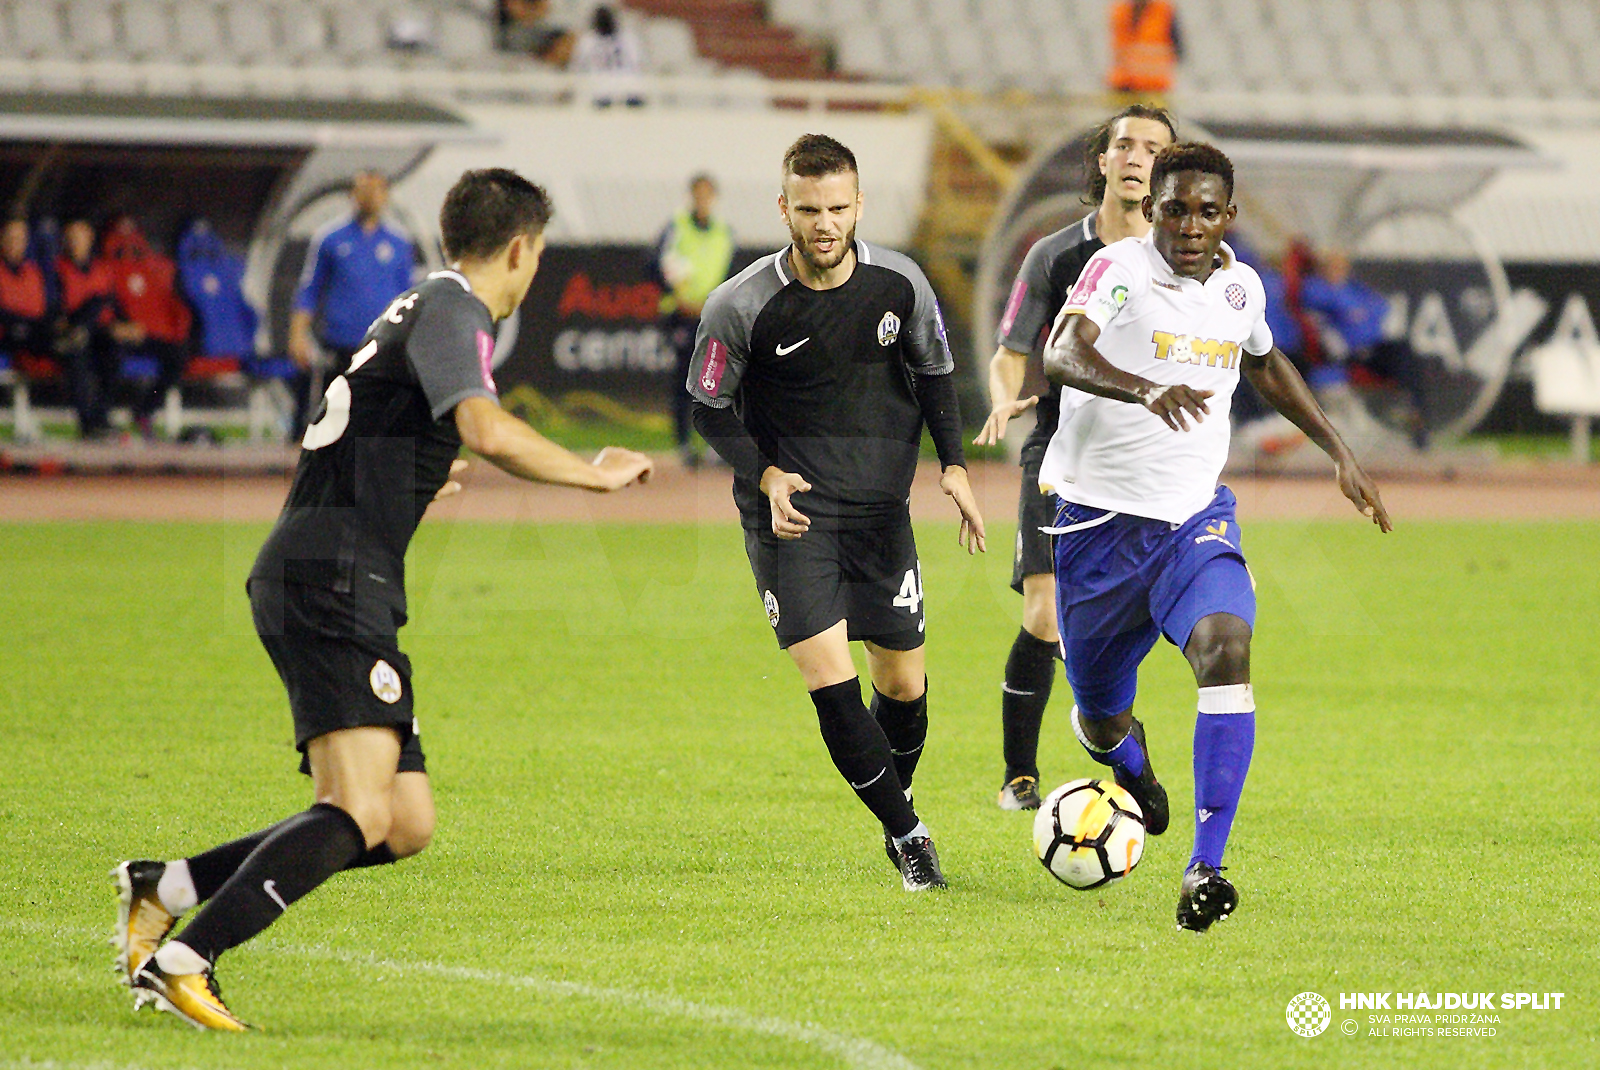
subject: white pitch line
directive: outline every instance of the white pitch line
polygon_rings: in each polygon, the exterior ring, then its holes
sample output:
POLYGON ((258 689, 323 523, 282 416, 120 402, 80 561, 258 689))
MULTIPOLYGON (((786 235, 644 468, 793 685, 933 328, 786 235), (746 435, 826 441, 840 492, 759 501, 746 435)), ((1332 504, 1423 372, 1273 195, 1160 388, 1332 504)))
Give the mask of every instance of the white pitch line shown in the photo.
MULTIPOLYGON (((402 974, 415 974, 522 989, 546 995, 586 999, 635 1007, 661 1016, 678 1017, 810 1045, 838 1057, 855 1070, 920 1070, 911 1060, 876 1043, 808 1024, 644 992, 428 962, 401 961, 313 946, 295 946, 263 941, 256 949, 372 967, 402 974)), ((140 1068, 107 1063, 20 1062, 0 1062, 0 1070, 138 1070, 140 1068)), ((50 933, 58 937, 104 936, 103 932, 16 918, 0 918, 0 926, 50 933)))
POLYGON ((918 1070, 917 1066, 900 1054, 872 1042, 832 1031, 810 1023, 801 1023, 645 992, 436 963, 400 961, 316 947, 275 946, 279 950, 314 958, 368 966, 392 972, 516 988, 554 996, 586 999, 635 1007, 662 1016, 677 1017, 811 1045, 836 1056, 857 1070, 918 1070))

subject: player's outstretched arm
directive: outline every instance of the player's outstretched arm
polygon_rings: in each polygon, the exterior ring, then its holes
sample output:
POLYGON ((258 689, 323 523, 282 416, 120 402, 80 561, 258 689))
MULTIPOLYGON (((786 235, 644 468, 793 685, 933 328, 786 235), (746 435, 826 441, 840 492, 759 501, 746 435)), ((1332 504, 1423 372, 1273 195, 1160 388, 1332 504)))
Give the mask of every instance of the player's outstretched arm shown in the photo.
POLYGON ((1174 430, 1189 430, 1188 417, 1200 422, 1209 411, 1206 401, 1214 392, 1192 388, 1185 384, 1159 384, 1115 367, 1095 348, 1101 328, 1085 314, 1072 313, 1061 317, 1053 329, 1045 351, 1044 364, 1046 376, 1051 382, 1122 402, 1141 405, 1159 417, 1174 430))
POLYGON ((1267 354, 1258 356, 1245 351, 1241 368, 1245 376, 1269 404, 1293 423, 1334 460, 1340 490, 1384 532, 1392 531, 1392 524, 1381 499, 1376 483, 1365 473, 1346 444, 1328 419, 1303 379, 1285 354, 1275 345, 1267 354))
POLYGON ((634 483, 647 481, 653 470, 653 462, 642 453, 608 446, 590 464, 544 437, 489 398, 475 395, 464 400, 453 410, 457 426, 466 447, 511 474, 529 480, 601 491, 613 491, 634 483))
POLYGON ((991 410, 983 427, 973 441, 975 445, 996 445, 1004 438, 1009 421, 1036 405, 1039 400, 1037 395, 1018 400, 1024 380, 1027 355, 1000 344, 990 361, 988 385, 991 403, 991 410))

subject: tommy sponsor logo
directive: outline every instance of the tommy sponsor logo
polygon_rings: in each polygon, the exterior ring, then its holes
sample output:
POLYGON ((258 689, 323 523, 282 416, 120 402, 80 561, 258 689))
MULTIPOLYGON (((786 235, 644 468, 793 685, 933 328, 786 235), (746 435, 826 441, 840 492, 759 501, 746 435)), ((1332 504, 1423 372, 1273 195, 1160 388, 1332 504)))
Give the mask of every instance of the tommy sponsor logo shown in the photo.
POLYGON ((701 387, 712 397, 717 397, 721 380, 726 369, 728 351, 724 343, 712 337, 708 342, 705 360, 700 380, 701 387))
POLYGON ((795 351, 811 340, 809 336, 799 341, 787 346, 779 345, 775 347, 775 352, 777 356, 785 356, 795 351))
POLYGON ((898 338, 902 321, 891 311, 887 311, 879 323, 877 329, 877 338, 880 345, 886 347, 893 344, 898 338))
POLYGON ((1067 304, 1077 306, 1085 304, 1093 293, 1100 279, 1111 266, 1111 260, 1096 255, 1087 265, 1068 299, 1067 304))
POLYGON ((1242 311, 1247 305, 1247 294, 1243 287, 1235 282, 1227 286, 1224 292, 1225 299, 1232 308, 1242 311))
POLYGON ((399 701, 403 694, 403 688, 401 678, 397 671, 385 661, 380 659, 374 665, 369 674, 369 683, 375 695, 382 701, 388 704, 393 704, 399 701))
POLYGON ((1186 334, 1176 334, 1157 330, 1152 333, 1152 341, 1156 347, 1155 358, 1181 364, 1203 365, 1227 369, 1236 368, 1241 346, 1236 342, 1197 338, 1186 334))
POLYGON ((495 339, 487 332, 480 329, 476 331, 476 340, 479 364, 483 383, 486 388, 497 393, 497 388, 492 376, 493 358, 495 347, 495 339))

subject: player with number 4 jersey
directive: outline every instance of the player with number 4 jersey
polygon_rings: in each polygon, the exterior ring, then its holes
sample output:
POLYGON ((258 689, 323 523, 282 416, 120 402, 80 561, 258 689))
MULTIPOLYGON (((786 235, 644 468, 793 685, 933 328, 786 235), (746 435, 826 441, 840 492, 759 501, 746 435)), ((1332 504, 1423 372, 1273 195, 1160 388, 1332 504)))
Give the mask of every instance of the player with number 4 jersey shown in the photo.
POLYGON ((779 206, 792 236, 790 247, 760 260, 713 292, 705 307, 687 387, 695 398, 695 426, 735 471, 733 492, 742 517, 748 556, 768 621, 799 670, 817 712, 821 733, 838 770, 884 827, 885 849, 908 891, 945 886, 931 837, 911 804, 910 784, 928 731, 922 578, 910 522, 909 500, 924 424, 930 430, 943 470, 941 486, 961 511, 960 537, 972 552, 983 547, 983 525, 966 477, 951 357, 932 287, 910 258, 854 239, 862 202, 855 158, 845 146, 823 135, 804 135, 786 153, 779 206), (871 711, 865 706, 848 643, 863 641, 873 686, 871 711))
POLYGON ((369 329, 345 373, 333 379, 307 436, 289 497, 250 574, 248 588, 256 630, 287 690, 302 770, 314 778, 315 805, 270 827, 182 860, 121 862, 112 873, 118 885, 117 964, 139 1007, 150 1002, 200 1028, 240 1032, 248 1027, 223 1003, 212 972, 219 954, 257 935, 302 897, 342 870, 390 863, 421 851, 431 839, 435 813, 413 708, 410 662, 398 647, 397 631, 406 622, 405 554, 430 501, 455 491, 462 444, 517 477, 607 491, 649 478, 651 461, 632 451, 607 449, 591 465, 550 442, 500 407, 492 374, 495 323, 519 307, 536 272, 551 211, 545 192, 509 170, 467 171, 447 195, 439 222, 450 266, 394 300, 369 329), (173 941, 162 943, 182 913, 200 909, 173 941))
POLYGON ((1282 351, 1273 345, 1261 281, 1221 240, 1235 216, 1232 163, 1213 146, 1188 142, 1161 150, 1152 167, 1143 210, 1153 226, 1147 236, 1112 243, 1089 260, 1055 323, 1045 357, 1046 376, 1063 388, 1059 422, 1041 465, 1040 486, 1062 499, 1053 528, 1059 628, 1066 672, 1074 694, 1073 726, 1081 743, 1139 802, 1151 834, 1161 834, 1169 822, 1168 799, 1152 768, 1143 725, 1132 715, 1139 664, 1162 635, 1184 652, 1198 684, 1198 712, 1194 734, 1195 844, 1179 891, 1178 927, 1201 931, 1235 911, 1239 896, 1220 866, 1254 748, 1255 706, 1249 663, 1256 606, 1231 490, 1217 484, 1229 449, 1228 409, 1241 375, 1333 459, 1341 491, 1384 532, 1391 527, 1378 493, 1282 351))

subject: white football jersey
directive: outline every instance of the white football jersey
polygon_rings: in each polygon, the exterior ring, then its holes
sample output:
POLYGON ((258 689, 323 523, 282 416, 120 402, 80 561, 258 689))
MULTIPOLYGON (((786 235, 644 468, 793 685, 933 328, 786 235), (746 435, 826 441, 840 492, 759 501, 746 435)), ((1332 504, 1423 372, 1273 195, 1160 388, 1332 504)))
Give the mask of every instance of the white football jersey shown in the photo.
POLYGON ((1059 425, 1047 448, 1040 474, 1040 488, 1075 503, 1180 524, 1211 501, 1228 453, 1231 399, 1240 377, 1241 350, 1260 356, 1270 351, 1274 341, 1265 320, 1265 293, 1257 272, 1236 260, 1227 244, 1221 246, 1221 263, 1204 283, 1176 275, 1148 237, 1123 239, 1099 251, 1087 264, 1057 318, 1082 313, 1101 328, 1096 349, 1114 366, 1160 384, 1183 384, 1213 392, 1203 423, 1188 417, 1189 431, 1175 431, 1143 406, 1063 388, 1059 425))

